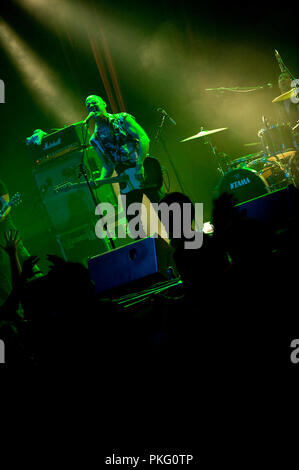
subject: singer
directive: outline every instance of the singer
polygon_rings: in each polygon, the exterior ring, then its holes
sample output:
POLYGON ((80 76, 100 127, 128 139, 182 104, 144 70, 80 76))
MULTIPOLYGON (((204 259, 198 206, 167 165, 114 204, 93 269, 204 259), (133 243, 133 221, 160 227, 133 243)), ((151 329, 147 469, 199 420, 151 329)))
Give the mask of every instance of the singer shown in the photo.
MULTIPOLYGON (((95 122, 95 129, 90 141, 96 151, 103 165, 100 177, 101 180, 111 177, 115 169, 119 177, 124 174, 129 178, 130 190, 125 193, 127 198, 126 203, 127 208, 132 203, 141 202, 145 193, 151 202, 158 202, 163 195, 159 188, 145 187, 144 182, 144 168, 143 164, 144 160, 148 154, 150 141, 144 129, 138 124, 133 116, 127 113, 111 114, 107 112, 107 106, 105 102, 101 97, 95 95, 91 95, 86 98, 85 104, 89 114, 85 121, 87 122, 92 118, 95 122)), ((124 195, 124 187, 120 182, 120 192, 124 195)), ((133 217, 127 216, 128 220, 133 217)))

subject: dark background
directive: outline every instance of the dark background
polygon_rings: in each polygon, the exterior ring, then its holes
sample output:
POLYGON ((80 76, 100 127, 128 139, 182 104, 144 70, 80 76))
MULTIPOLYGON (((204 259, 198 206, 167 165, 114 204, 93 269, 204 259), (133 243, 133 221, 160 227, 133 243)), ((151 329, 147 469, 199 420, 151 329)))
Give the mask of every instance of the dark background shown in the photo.
POLYGON ((273 52, 275 48, 296 77, 299 69, 297 49, 297 21, 295 12, 290 15, 291 5, 259 4, 248 2, 230 4, 207 2, 161 0, 157 2, 150 1, 52 0, 1 1, 0 40, 1 78, 5 83, 6 103, 0 105, 1 121, 1 151, 0 174, 12 194, 19 190, 23 195, 23 205, 14 211, 14 217, 26 239, 39 234, 43 221, 32 174, 33 164, 25 145, 25 138, 38 128, 48 131, 81 120, 87 115, 83 102, 88 94, 98 94, 106 100, 110 111, 126 111, 134 115, 152 139, 151 152, 169 172, 172 190, 181 190, 162 146, 153 140, 161 116, 154 110, 162 105, 176 122, 176 127, 166 121, 163 135, 170 155, 187 193, 195 202, 204 202, 204 220, 210 220, 213 189, 219 179, 214 160, 208 147, 199 140, 181 144, 179 140, 200 132, 201 126, 207 129, 226 127, 230 129, 213 136, 213 143, 232 159, 259 151, 259 147, 244 144, 258 142, 257 131, 263 127, 261 117, 265 115, 274 122, 280 121, 279 106, 271 103, 272 99, 280 93, 277 82, 280 71, 273 52), (270 81, 274 87, 249 93, 207 92, 204 88, 265 85, 270 81))

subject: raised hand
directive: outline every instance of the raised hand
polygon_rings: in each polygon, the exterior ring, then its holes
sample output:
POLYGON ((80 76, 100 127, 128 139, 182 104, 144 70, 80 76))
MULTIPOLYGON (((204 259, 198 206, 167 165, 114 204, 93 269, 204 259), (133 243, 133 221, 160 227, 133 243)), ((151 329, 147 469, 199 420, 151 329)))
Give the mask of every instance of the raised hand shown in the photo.
POLYGON ((18 237, 18 231, 13 231, 11 228, 9 231, 4 233, 6 244, 5 246, 1 245, 0 246, 3 250, 7 252, 9 255, 14 254, 17 252, 17 247, 21 239, 19 238, 18 237))
POLYGON ((40 259, 36 256, 31 256, 25 260, 23 264, 22 270, 22 274, 21 275, 23 280, 27 280, 32 278, 35 275, 42 272, 35 269, 34 269, 39 260, 40 259))
POLYGON ((56 255, 47 254, 47 258, 50 263, 52 264, 51 268, 58 268, 65 265, 66 263, 66 261, 62 258, 56 255))

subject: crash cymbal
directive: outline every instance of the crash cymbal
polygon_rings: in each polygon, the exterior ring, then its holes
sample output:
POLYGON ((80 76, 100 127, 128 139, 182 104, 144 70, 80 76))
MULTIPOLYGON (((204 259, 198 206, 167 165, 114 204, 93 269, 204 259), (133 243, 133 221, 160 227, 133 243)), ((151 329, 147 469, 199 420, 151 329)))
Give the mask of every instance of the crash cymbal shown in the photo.
POLYGON ((272 103, 274 103, 289 99, 291 98, 293 93, 296 89, 297 88, 292 88, 292 89, 280 95, 273 100, 272 99, 272 103))
POLYGON ((179 142, 183 142, 207 136, 211 134, 213 134, 227 129, 229 128, 218 128, 220 129, 207 130, 203 130, 197 134, 188 138, 182 140, 179 142))

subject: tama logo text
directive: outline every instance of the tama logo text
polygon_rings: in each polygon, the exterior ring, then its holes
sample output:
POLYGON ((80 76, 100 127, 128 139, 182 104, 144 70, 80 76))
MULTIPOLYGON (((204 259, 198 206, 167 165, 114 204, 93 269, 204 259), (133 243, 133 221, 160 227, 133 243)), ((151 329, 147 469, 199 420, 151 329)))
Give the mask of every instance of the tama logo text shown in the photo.
POLYGON ((240 180, 238 180, 230 184, 230 189, 237 189, 235 188, 241 187, 250 183, 250 181, 249 177, 245 177, 247 178, 244 178, 240 180))

